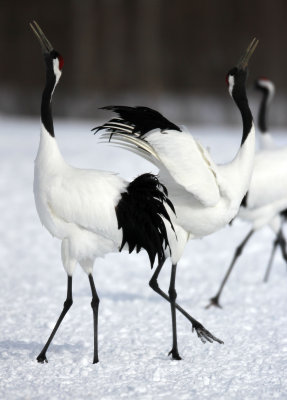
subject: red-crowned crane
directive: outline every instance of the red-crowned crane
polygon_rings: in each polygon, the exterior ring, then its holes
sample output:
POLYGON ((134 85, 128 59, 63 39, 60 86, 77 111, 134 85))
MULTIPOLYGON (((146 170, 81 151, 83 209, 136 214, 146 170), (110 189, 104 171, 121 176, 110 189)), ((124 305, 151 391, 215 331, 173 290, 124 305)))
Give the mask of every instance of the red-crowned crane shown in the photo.
POLYGON ((177 242, 170 240, 172 252, 172 274, 168 296, 158 286, 157 279, 162 267, 160 262, 150 282, 150 286, 172 304, 173 344, 171 353, 174 359, 179 359, 176 335, 176 308, 185 315, 183 310, 176 302, 175 279, 176 267, 188 239, 193 239, 205 236, 220 229, 231 221, 237 213, 242 200, 248 189, 253 167, 255 146, 255 133, 253 121, 247 98, 245 86, 248 62, 257 45, 258 41, 254 39, 236 66, 229 71, 226 78, 230 94, 235 102, 242 116, 243 128, 241 144, 236 156, 228 165, 216 165, 211 158, 207 150, 202 147, 200 143, 193 138, 189 131, 170 122, 158 112, 146 107, 109 106, 103 108, 115 112, 118 116, 101 126, 94 128, 98 131, 104 128, 108 132, 102 135, 102 140, 107 141, 113 139, 114 143, 142 156, 156 165, 159 169, 159 176, 168 188, 170 198, 174 204, 177 218, 172 217, 173 225, 181 228, 181 235, 177 236, 177 242))
MULTIPOLYGON (((265 77, 261 77, 255 81, 255 87, 262 92, 262 99, 260 105, 258 119, 258 124, 261 134, 259 135, 260 141, 260 146, 262 150, 274 150, 278 148, 271 135, 269 132, 269 129, 267 121, 267 113, 268 113, 270 104, 274 96, 275 92, 275 86, 273 82, 265 77)), ((273 243, 273 246, 271 255, 266 272, 264 277, 264 281, 267 282, 268 280, 276 248, 280 244, 281 249, 283 258, 287 262, 286 255, 286 241, 283 235, 282 225, 284 221, 287 217, 287 209, 280 212, 282 218, 281 222, 281 226, 280 230, 277 223, 274 230, 276 235, 276 238, 273 243)), ((276 153, 276 158, 280 157, 284 160, 286 158, 287 154, 284 154, 284 148, 283 151, 280 155, 276 153)), ((284 164, 279 168, 283 167, 284 169, 284 164)))
POLYGON ((277 148, 269 132, 268 127, 267 114, 270 103, 274 95, 275 89, 274 83, 265 78, 258 78, 255 83, 255 88, 262 92, 262 96, 259 109, 258 118, 258 125, 261 133, 260 138, 260 144, 261 150, 256 154, 253 173, 250 186, 238 213, 238 217, 252 224, 252 228, 244 239, 236 249, 230 265, 215 296, 210 299, 210 303, 207 307, 212 305, 220 307, 219 299, 236 262, 254 232, 266 226, 270 227, 276 235, 264 279, 265 283, 268 279, 277 245, 279 244, 283 258, 287 263, 286 241, 283 234, 282 223, 286 212, 287 202, 287 147, 277 148))
POLYGON ((151 267, 157 255, 159 262, 164 256, 164 251, 168 251, 168 243, 167 230, 171 230, 168 236, 172 236, 172 227, 165 205, 169 206, 173 210, 172 204, 167 197, 166 189, 159 181, 157 177, 151 174, 143 174, 131 182, 126 181, 112 172, 74 168, 66 163, 58 147, 54 132, 51 108, 52 95, 61 76, 63 65, 63 58, 52 46, 36 22, 32 22, 31 26, 42 47, 46 69, 46 81, 42 96, 41 109, 41 131, 39 148, 35 162, 34 177, 34 193, 36 206, 41 222, 51 234, 62 241, 61 248, 62 262, 67 275, 67 295, 62 311, 50 336, 37 358, 38 362, 47 362, 46 353, 51 342, 65 315, 73 303, 72 294, 72 275, 78 262, 88 276, 92 294, 92 301, 94 336, 94 348, 93 363, 98 363, 98 317, 99 299, 93 279, 93 266, 95 259, 111 252, 120 251, 124 248, 130 251, 145 249, 149 255, 151 267))

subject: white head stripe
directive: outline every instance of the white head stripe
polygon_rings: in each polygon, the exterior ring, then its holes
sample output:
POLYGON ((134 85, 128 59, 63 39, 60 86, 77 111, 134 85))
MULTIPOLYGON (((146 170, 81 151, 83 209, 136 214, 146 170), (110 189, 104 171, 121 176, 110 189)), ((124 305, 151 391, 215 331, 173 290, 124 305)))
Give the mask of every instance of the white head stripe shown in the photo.
POLYGON ((53 59, 53 67, 56 78, 56 84, 57 84, 59 80, 61 75, 61 71, 59 67, 59 62, 58 58, 54 58, 56 59, 53 59))
POLYGON ((234 77, 233 75, 229 75, 228 78, 229 88, 229 92, 232 97, 232 93, 234 85, 234 77))

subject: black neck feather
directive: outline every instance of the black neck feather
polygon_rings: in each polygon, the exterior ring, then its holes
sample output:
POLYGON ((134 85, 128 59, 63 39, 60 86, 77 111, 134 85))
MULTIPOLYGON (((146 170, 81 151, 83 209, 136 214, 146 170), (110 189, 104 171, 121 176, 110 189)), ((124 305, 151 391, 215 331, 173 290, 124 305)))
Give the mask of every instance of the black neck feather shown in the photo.
POLYGON ((56 82, 56 78, 53 69, 53 63, 51 58, 47 56, 45 59, 47 69, 46 70, 46 84, 42 95, 41 110, 41 120, 45 128, 52 137, 54 137, 54 130, 52 113, 52 109, 51 105, 52 95, 56 82))
POLYGON ((243 127, 243 131, 242 135, 241 146, 243 145, 249 134, 251 130, 252 126, 253 119, 252 115, 247 98, 245 85, 247 74, 247 70, 239 70, 236 68, 232 71, 234 74, 234 85, 232 93, 233 98, 239 109, 242 117, 243 127))
POLYGON ((268 91, 265 87, 264 89, 262 88, 263 95, 262 100, 260 104, 259 112, 258 117, 258 125, 261 132, 262 133, 266 133, 268 129, 267 128, 267 121, 266 123, 267 117, 266 119, 267 113, 267 107, 268 95, 268 91))
POLYGON ((251 110, 250 110, 247 98, 246 96, 246 100, 242 101, 238 106, 241 113, 243 124, 243 131, 242 135, 241 146, 243 145, 249 134, 251 130, 252 126, 252 122, 253 120, 251 110))

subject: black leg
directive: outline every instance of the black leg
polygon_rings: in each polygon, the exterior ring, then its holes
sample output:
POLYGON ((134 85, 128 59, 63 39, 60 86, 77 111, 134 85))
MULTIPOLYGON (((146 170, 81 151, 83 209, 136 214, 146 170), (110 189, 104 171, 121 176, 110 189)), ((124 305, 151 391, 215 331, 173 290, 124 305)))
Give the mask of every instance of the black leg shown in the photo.
POLYGON ((48 362, 47 358, 46 357, 46 353, 51 342, 52 342, 53 338, 57 331, 63 319, 73 303, 72 294, 72 276, 68 276, 67 289, 67 297, 64 303, 62 312, 61 313, 51 334, 47 342, 40 353, 37 358, 37 361, 41 363, 48 362))
POLYGON ((282 229, 280 229, 279 234, 279 243, 281 250, 282 256, 285 262, 287 262, 287 258, 286 245, 286 241, 284 236, 283 233, 282 229))
POLYGON ((217 293, 215 296, 210 299, 210 303, 205 307, 208 308, 211 306, 216 306, 220 308, 222 308, 220 304, 219 303, 219 299, 223 290, 224 287, 231 273, 235 263, 237 259, 242 253, 243 249, 254 232, 255 231, 251 230, 239 246, 237 247, 231 263, 217 293))
POLYGON ((172 325, 172 335, 173 333, 172 349, 169 353, 169 355, 171 354, 173 359, 177 360, 181 360, 181 356, 180 358, 178 351, 177 338, 176 316, 176 307, 175 307, 177 295, 175 288, 176 272, 177 265, 173 264, 172 266, 170 282, 169 291, 169 296, 171 309, 172 325))
MULTIPOLYGON (((195 330, 198 336, 203 343, 207 341, 211 343, 215 341, 221 344, 224 342, 217 338, 208 331, 201 323, 196 320, 189 314, 180 306, 175 302, 176 309, 180 312, 191 322, 193 331, 195 330)), ((164 292, 160 288, 157 281, 159 275, 163 266, 165 259, 159 263, 149 283, 150 287, 157 293, 167 301, 170 302, 170 297, 164 292)))
POLYGON ((266 283, 268 281, 271 270, 276 249, 279 244, 279 238, 280 230, 277 235, 275 240, 274 240, 271 254, 264 277, 263 281, 266 283))
POLYGON ((92 298, 91 305, 93 312, 94 332, 94 351, 93 364, 97 363, 99 362, 98 353, 98 315, 99 303, 100 301, 98 296, 96 290, 94 282, 93 277, 90 273, 89 276, 89 280, 91 288, 92 294, 92 298))

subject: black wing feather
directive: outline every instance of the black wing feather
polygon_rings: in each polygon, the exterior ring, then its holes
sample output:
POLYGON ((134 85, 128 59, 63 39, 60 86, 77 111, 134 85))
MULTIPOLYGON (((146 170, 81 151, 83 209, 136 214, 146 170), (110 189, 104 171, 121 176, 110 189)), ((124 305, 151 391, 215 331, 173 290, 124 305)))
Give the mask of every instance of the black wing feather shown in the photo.
POLYGON ((151 130, 159 129, 163 132, 166 130, 173 130, 182 131, 179 127, 167 119, 161 114, 159 112, 147 107, 111 106, 101 107, 103 109, 112 111, 119 115, 117 117, 112 119, 103 125, 93 128, 96 134, 99 131, 104 129, 111 133, 111 138, 114 133, 122 133, 134 135, 138 137, 141 137, 151 130))
POLYGON ((130 253, 135 249, 138 253, 142 248, 147 251, 152 268, 157 255, 159 261, 164 259, 164 249, 170 248, 166 228, 162 218, 163 216, 170 223, 173 230, 174 228, 165 207, 165 203, 174 211, 173 205, 167 197, 167 189, 161 184, 156 176, 150 173, 146 173, 138 177, 128 185, 126 192, 122 193, 122 196, 116 208, 116 214, 118 222, 118 227, 123 233, 122 242, 119 250, 121 251, 126 243, 130 253))

